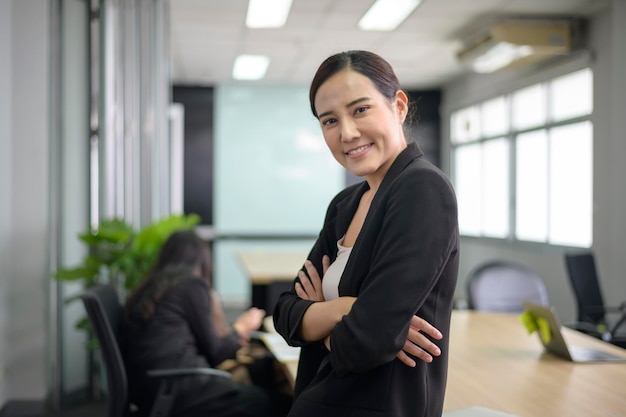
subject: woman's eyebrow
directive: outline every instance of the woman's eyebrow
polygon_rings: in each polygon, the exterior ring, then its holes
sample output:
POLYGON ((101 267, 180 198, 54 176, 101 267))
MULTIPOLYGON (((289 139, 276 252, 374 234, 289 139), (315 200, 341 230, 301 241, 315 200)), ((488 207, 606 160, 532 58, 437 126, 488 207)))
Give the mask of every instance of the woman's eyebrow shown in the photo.
MULTIPOLYGON (((346 104, 345 108, 349 108, 356 104, 360 103, 358 102, 366 101, 370 99, 369 97, 360 97, 362 98, 358 98, 346 104)), ((320 119, 325 116, 329 115, 333 112, 332 111, 328 111, 318 115, 318 119, 320 119)))

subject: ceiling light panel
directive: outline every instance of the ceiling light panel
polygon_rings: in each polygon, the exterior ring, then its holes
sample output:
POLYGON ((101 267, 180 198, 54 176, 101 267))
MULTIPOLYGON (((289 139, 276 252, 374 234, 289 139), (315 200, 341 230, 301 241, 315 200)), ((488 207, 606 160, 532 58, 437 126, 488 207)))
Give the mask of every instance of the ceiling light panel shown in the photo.
POLYGON ((249 0, 246 22, 247 28, 278 28, 285 25, 291 6, 292 0, 249 0))
POLYGON ((358 27, 363 30, 372 31, 389 31, 393 30, 399 26, 416 8, 420 4, 422 0, 376 0, 360 20, 358 23, 358 27))
POLYGON ((261 55, 240 55, 236 58, 232 75, 235 80, 258 80, 264 77, 270 62, 269 57, 261 55))

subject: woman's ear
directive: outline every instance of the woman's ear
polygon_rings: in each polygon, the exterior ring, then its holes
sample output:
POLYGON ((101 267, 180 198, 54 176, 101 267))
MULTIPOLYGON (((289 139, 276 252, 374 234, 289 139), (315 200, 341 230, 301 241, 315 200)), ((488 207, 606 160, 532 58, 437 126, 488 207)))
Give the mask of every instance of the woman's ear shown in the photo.
POLYGON ((404 91, 398 90, 395 96, 395 100, 398 117, 401 125, 403 124, 407 116, 408 112, 408 97, 404 91))

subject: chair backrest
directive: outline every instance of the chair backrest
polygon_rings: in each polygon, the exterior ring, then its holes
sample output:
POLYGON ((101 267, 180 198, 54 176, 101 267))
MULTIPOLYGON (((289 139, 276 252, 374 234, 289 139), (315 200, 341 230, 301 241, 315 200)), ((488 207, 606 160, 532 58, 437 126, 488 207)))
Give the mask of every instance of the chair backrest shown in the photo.
POLYGON ((468 276, 467 285, 468 307, 475 310, 485 311, 514 313, 524 311, 524 301, 542 305, 549 305, 549 299, 545 282, 537 273, 526 267, 510 261, 489 261, 474 269, 468 276))
POLYGON ((126 372, 119 347, 119 335, 122 307, 115 289, 111 284, 96 286, 88 290, 81 296, 88 316, 99 343, 106 370, 108 399, 107 400, 107 417, 121 417, 127 414, 128 408, 128 384, 126 372))
POLYGON ((568 273, 570 282, 576 298, 578 313, 577 321, 597 324, 604 323, 605 319, 604 306, 604 302, 597 273, 594 257, 591 252, 582 252, 580 253, 566 253, 565 258, 566 268, 568 273))

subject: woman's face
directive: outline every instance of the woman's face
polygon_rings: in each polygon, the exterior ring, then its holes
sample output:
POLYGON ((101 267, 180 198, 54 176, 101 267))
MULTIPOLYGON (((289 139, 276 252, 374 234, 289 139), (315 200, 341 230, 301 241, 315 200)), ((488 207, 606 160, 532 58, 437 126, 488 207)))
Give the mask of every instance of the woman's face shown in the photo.
POLYGON ((349 70, 337 72, 320 86, 315 96, 314 104, 326 143, 337 161, 355 175, 365 177, 371 187, 379 185, 397 155, 407 146, 402 127, 407 111, 407 96, 400 89, 391 101, 381 94, 370 79, 359 73, 349 70))

